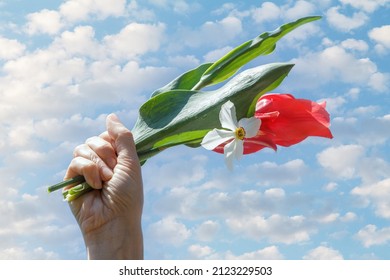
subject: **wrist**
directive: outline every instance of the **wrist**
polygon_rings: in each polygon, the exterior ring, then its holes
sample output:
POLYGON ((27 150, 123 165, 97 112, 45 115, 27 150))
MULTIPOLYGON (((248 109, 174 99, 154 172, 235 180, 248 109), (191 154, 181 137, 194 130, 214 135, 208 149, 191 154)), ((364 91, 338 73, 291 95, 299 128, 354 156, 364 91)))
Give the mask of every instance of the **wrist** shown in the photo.
POLYGON ((111 221, 99 228, 87 233, 83 234, 87 252, 88 259, 92 260, 103 259, 107 260, 110 259, 116 260, 121 259, 143 259, 143 240, 142 229, 140 220, 124 221, 117 217, 116 219, 111 221))

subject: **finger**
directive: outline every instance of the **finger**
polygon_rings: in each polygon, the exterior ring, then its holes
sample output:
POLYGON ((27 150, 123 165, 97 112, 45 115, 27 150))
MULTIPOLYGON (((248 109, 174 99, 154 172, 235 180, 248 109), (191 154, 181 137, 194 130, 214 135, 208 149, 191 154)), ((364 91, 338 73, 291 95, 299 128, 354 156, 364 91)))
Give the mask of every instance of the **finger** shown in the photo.
POLYGON ((113 144, 112 140, 109 134, 108 135, 108 131, 106 131, 102 133, 99 135, 99 137, 112 144, 113 144))
POLYGON ((107 141, 100 137, 96 136, 88 139, 87 139, 86 143, 99 157, 101 159, 113 170, 116 164, 116 153, 113 146, 112 147, 111 141, 107 141))
POLYGON ((111 168, 107 165, 105 161, 101 159, 101 158, 90 146, 86 144, 82 144, 82 145, 77 146, 74 151, 74 158, 79 157, 84 158, 94 163, 95 163, 98 168, 100 174, 101 180, 106 181, 110 180, 113 176, 113 172, 111 168))
POLYGON ((135 162, 139 163, 138 157, 132 133, 123 125, 115 114, 110 114, 107 118, 106 124, 108 133, 115 145, 116 150, 118 155, 118 161, 123 160, 129 162, 135 162))
POLYGON ((73 158, 68 168, 67 172, 65 176, 65 180, 71 178, 72 178, 78 175, 83 175, 87 183, 92 187, 96 189, 101 189, 102 187, 102 180, 100 174, 98 165, 94 162, 83 157, 77 157, 73 158))

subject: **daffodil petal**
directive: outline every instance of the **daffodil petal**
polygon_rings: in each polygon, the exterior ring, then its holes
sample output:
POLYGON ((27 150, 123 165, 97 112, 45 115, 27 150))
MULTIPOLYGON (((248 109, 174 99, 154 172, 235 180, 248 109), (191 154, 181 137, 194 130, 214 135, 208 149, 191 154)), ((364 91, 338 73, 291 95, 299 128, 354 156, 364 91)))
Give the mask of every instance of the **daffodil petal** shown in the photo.
POLYGON ((243 148, 243 141, 236 139, 225 145, 224 149, 225 161, 227 166, 229 170, 233 170, 233 163, 234 159, 237 159, 238 160, 242 158, 244 146, 243 148))
POLYGON ((243 145, 243 141, 241 140, 236 140, 234 152, 234 157, 238 160, 240 160, 242 158, 243 154, 244 147, 243 145))
POLYGON ((245 132, 246 133, 245 138, 251 138, 257 135, 261 125, 261 120, 254 117, 250 118, 244 118, 240 120, 238 124, 239 126, 244 128, 245 132))
POLYGON ((228 101, 221 106, 221 110, 219 116, 222 127, 233 131, 238 127, 238 124, 236 114, 236 110, 234 104, 230 101, 228 101))
POLYGON ((201 144, 204 148, 208 150, 212 150, 214 149, 223 143, 228 141, 232 139, 234 139, 234 132, 230 131, 217 129, 213 129, 213 130, 207 133, 203 139, 201 143, 201 144))
POLYGON ((235 147, 235 143, 236 145, 237 140, 234 140, 224 146, 224 148, 225 162, 229 170, 233 170, 233 163, 235 152, 234 154, 235 147))

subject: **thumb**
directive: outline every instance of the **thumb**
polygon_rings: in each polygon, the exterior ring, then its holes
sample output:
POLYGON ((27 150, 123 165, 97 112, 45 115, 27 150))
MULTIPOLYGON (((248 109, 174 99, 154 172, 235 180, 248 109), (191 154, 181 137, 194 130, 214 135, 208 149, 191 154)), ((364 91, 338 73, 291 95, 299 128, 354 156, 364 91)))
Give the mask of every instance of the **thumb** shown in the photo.
POLYGON ((107 116, 106 125, 108 133, 112 140, 115 146, 116 151, 118 155, 118 163, 121 163, 123 160, 132 162, 134 161, 138 161, 138 157, 135 145, 131 131, 124 126, 123 124, 115 114, 111 114, 107 116))

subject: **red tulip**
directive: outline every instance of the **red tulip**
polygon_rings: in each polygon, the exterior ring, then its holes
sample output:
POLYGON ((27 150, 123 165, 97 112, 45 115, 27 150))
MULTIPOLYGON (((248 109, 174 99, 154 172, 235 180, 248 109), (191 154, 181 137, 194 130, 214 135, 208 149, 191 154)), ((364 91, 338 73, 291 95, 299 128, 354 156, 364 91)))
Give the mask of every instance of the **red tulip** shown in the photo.
MULTIPOLYGON (((317 103, 306 99, 295 99, 291 94, 268 94, 262 96, 258 101, 256 105, 255 117, 261 120, 261 125, 258 134, 254 137, 244 139, 244 154, 248 154, 256 152, 266 147, 276 150, 277 145, 287 147, 298 143, 310 136, 316 136, 328 138, 333 138, 329 128, 330 124, 330 120, 329 113, 325 110, 326 102, 317 103)), ((224 143, 213 151, 223 153, 224 143)))

